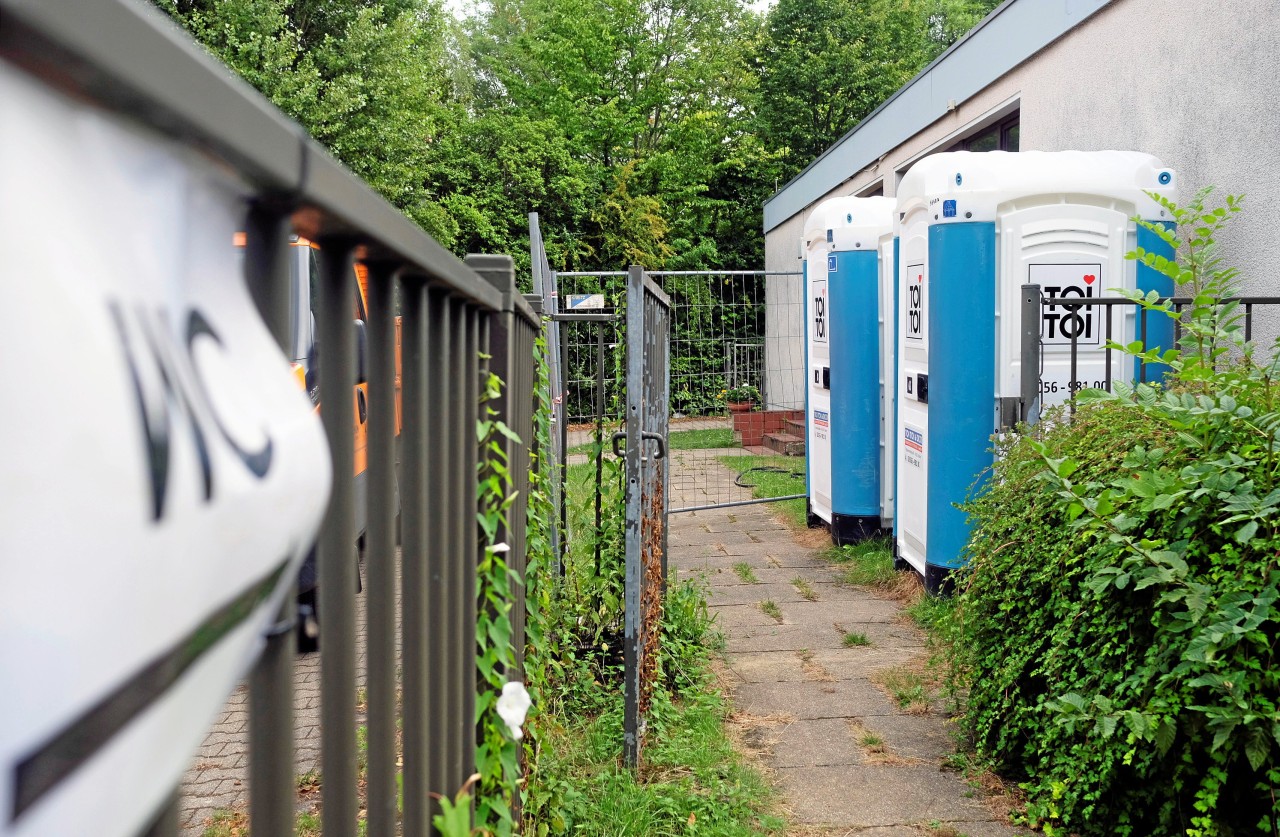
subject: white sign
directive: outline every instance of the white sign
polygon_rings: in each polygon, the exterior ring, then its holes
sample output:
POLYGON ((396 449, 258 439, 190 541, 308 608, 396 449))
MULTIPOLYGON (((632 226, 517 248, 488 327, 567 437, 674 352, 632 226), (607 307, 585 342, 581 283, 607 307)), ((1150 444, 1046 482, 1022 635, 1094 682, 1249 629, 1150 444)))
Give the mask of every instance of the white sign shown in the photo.
POLYGON ((906 271, 905 304, 905 321, 904 334, 907 339, 922 341, 926 335, 927 325, 927 289, 923 264, 907 265, 906 271))
POLYGON ((923 431, 908 425, 904 425, 904 432, 902 441, 904 462, 917 469, 922 469, 925 452, 925 435, 923 431))
POLYGON ((1100 306, 1080 306, 1072 308, 1056 302, 1092 299, 1102 297, 1102 272, 1100 264, 1031 264, 1028 269, 1028 283, 1039 284, 1045 301, 1042 307, 1041 336, 1043 344, 1069 346, 1074 339, 1079 346, 1096 346, 1101 343, 1105 326, 1105 315, 1100 306))
POLYGON ((261 648, 264 635, 317 531, 330 486, 330 466, 319 420, 250 299, 233 235, 244 228, 247 190, 201 157, 52 91, 0 61, 0 124, 23 126, 0 134, 0 241, 8 322, 0 332, 0 388, 12 402, 0 415, 5 472, 0 490, 0 667, 8 677, 0 712, 0 835, 137 835, 171 795, 218 710, 261 648))
POLYGON ((830 323, 828 307, 827 280, 811 280, 810 285, 811 330, 813 343, 829 343, 829 327, 830 323))
POLYGON ((573 294, 568 297, 568 309, 573 310, 602 309, 605 307, 605 299, 603 294, 573 294))

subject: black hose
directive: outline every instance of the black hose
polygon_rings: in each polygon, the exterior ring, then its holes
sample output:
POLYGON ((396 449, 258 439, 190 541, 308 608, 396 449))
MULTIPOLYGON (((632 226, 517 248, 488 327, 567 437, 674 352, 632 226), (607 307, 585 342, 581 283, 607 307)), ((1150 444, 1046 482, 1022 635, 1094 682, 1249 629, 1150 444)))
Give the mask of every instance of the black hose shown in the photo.
POLYGON ((803 478, 805 475, 804 471, 794 471, 790 469, 774 466, 758 466, 747 469, 739 474, 735 479, 735 486, 750 488, 757 487, 757 484, 747 484, 742 482, 742 478, 754 471, 787 474, 795 478, 803 478))

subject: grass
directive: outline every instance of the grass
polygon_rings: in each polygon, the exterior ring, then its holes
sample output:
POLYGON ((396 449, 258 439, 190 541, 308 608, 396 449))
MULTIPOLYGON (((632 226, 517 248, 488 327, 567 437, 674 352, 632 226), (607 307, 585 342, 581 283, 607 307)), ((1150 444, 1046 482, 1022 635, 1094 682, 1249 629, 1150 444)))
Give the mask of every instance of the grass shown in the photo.
POLYGON ((758 579, 752 567, 746 561, 741 561, 733 564, 733 570, 738 577, 745 583, 754 584, 759 583, 758 579))
MULTIPOLYGON (((701 834, 719 837, 759 837, 782 834, 786 822, 772 815, 774 793, 762 777, 736 752, 727 719, 730 710, 717 692, 711 668, 716 646, 724 644, 705 605, 706 587, 677 582, 670 578, 664 610, 660 672, 647 717, 641 769, 637 772, 622 767, 623 709, 620 669, 610 656, 594 658, 571 645, 552 652, 555 664, 530 730, 540 753, 530 769, 528 789, 537 806, 526 808, 526 833, 566 833, 645 837, 649 835, 701 834)), ((570 531, 566 591, 594 572, 594 502, 596 461, 568 466, 567 487, 570 531)), ((606 538, 621 540, 619 462, 604 461, 605 478, 614 488, 605 495, 603 528, 606 538)), ((729 431, 680 431, 671 434, 670 445, 676 449, 723 443, 729 431)), ((754 570, 744 561, 733 569, 745 582, 756 583, 754 570)), ((608 610, 621 616, 621 602, 607 601, 608 610)))
POLYGON ((876 538, 841 547, 833 546, 822 552, 824 557, 840 566, 840 580, 848 584, 884 590, 899 584, 903 575, 894 569, 891 541, 887 538, 876 538))
POLYGON ((708 679, 703 687, 675 701, 659 692, 651 709, 643 769, 639 776, 619 765, 618 753, 622 732, 622 701, 594 717, 559 718, 563 725, 543 734, 544 758, 555 760, 554 771, 568 776, 573 790, 561 810, 570 832, 606 835, 632 835, 697 834, 724 837, 783 834, 784 822, 765 810, 774 793, 760 775, 742 762, 724 728, 728 710, 708 679))
POLYGON ((860 741, 860 745, 872 752, 883 752, 885 748, 883 739, 877 735, 871 734, 867 734, 862 736, 860 741))
MULTIPOLYGON (((751 487, 754 499, 806 494, 805 462, 803 458, 779 456, 726 456, 720 458, 721 463, 738 477, 742 484, 751 487)), ((807 527, 807 511, 805 498, 778 501, 773 506, 785 518, 787 523, 796 528, 803 529, 807 527)))
POLYGON ((865 633, 857 632, 845 632, 842 638, 842 644, 846 647, 860 647, 869 646, 872 644, 865 633))
POLYGON ((672 450, 683 450, 739 447, 733 436, 732 428, 712 428, 669 432, 668 438, 668 447, 672 450))
POLYGON ((810 582, 802 577, 797 576, 791 580, 791 584, 796 588, 801 597, 809 601, 817 601, 818 597, 816 592, 810 582))
POLYGON ((922 674, 907 667, 897 667, 880 671, 874 675, 873 680, 885 688, 901 710, 910 715, 921 715, 929 713, 930 705, 928 683, 922 674))
MULTIPOLYGON (((675 450, 711 449, 739 447, 733 436, 733 431, 729 428, 709 428, 669 432, 667 440, 668 449, 675 450)), ((569 448, 568 455, 590 455, 594 448, 594 442, 589 442, 569 448)), ((611 428, 607 427, 605 434, 605 449, 609 451, 611 428)))
POLYGON ((781 610, 777 604, 771 600, 765 600, 760 603, 760 608, 764 613, 772 618, 780 624, 783 620, 783 615, 781 610))

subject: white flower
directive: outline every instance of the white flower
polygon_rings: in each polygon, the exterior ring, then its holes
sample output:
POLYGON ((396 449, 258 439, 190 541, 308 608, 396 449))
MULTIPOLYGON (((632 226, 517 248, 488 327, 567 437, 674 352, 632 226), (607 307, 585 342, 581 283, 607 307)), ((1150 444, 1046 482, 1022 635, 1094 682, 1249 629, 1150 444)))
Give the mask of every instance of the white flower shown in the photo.
POLYGON ((512 681, 505 684, 496 706, 498 714, 507 726, 513 738, 518 741, 524 736, 521 727, 532 704, 531 699, 522 682, 512 681))
POLYGON ((490 552, 497 554, 510 552, 510 548, 508 544, 504 543, 498 543, 489 547, 490 552))

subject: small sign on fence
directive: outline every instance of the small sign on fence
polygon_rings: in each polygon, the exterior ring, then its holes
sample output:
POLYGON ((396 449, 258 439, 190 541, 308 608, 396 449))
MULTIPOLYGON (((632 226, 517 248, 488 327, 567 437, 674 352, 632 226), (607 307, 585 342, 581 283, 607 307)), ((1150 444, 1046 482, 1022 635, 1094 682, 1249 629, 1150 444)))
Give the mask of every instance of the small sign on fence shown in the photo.
POLYGON ((602 309, 605 307, 605 299, 603 294, 573 294, 568 296, 568 310, 579 310, 602 309))

